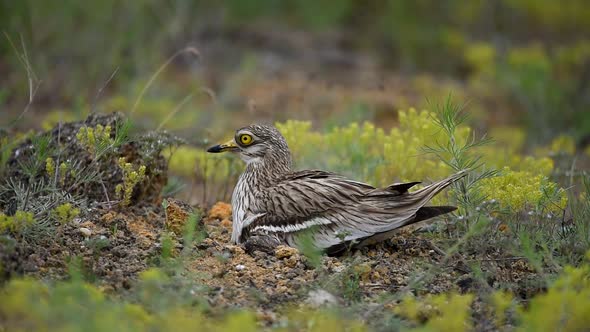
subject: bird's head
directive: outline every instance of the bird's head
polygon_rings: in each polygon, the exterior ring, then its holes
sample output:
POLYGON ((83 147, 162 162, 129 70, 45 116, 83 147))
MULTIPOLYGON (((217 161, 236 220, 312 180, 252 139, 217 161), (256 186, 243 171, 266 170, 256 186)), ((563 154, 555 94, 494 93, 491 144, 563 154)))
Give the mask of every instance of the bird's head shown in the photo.
POLYGON ((284 166, 291 167, 291 157, 287 143, 285 139, 279 131, 274 126, 254 124, 237 130, 235 134, 234 138, 225 143, 210 147, 207 151, 211 153, 230 152, 239 154, 240 158, 248 164, 259 163, 261 162, 274 164, 276 166, 284 166))

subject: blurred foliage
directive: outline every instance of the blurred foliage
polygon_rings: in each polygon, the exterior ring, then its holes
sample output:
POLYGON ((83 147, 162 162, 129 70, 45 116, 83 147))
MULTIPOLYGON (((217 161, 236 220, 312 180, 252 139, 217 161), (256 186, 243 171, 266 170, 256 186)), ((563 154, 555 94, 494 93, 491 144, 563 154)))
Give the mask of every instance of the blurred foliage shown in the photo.
POLYGON ((522 314, 523 330, 534 331, 554 331, 558 330, 567 331, 577 331, 582 330, 590 326, 590 278, 590 266, 586 264, 578 268, 569 266, 565 268, 562 274, 544 294, 541 294, 531 300, 528 310, 522 314))
MULTIPOLYGON (((169 297, 160 295, 167 291, 169 276, 160 269, 151 269, 141 273, 139 285, 131 290, 137 293, 138 302, 134 303, 105 295, 99 288, 83 282, 74 276, 71 281, 61 281, 51 284, 29 279, 13 279, 0 289, 2 300, 0 304, 0 328, 12 331, 27 331, 31 330, 46 331, 132 331, 145 330, 156 331, 177 330, 208 331, 213 329, 219 331, 256 331, 262 329, 253 313, 246 311, 229 311, 222 316, 208 317, 203 309, 188 301, 167 301, 154 305, 169 297)), ((524 331, 577 331, 585 329, 590 323, 590 265, 584 264, 579 267, 566 267, 545 293, 534 296, 527 305, 515 303, 509 293, 495 292, 490 295, 488 304, 492 309, 496 328, 502 329, 510 325, 524 331)), ((429 331, 467 331, 473 328, 470 321, 471 307, 475 295, 450 293, 426 296, 418 299, 410 295, 394 306, 390 314, 401 317, 404 330, 429 331)), ((270 329, 285 331, 366 331, 370 322, 364 323, 330 310, 309 310, 301 308, 287 310, 280 324, 270 329)))
MULTIPOLYGON (((449 0, 436 2, 403 0, 387 0, 369 4, 356 0, 329 1, 291 0, 232 0, 217 2, 191 0, 122 2, 111 0, 89 3, 28 0, 24 1, 5 1, 0 4, 0 26, 10 39, 0 43, 0 67, 4 73, 0 101, 29 98, 22 93, 29 90, 27 74, 22 67, 23 54, 35 72, 37 78, 52 84, 41 84, 38 93, 45 103, 67 105, 84 112, 82 100, 95 100, 96 94, 115 71, 115 78, 109 85, 121 95, 133 94, 159 63, 202 32, 210 32, 231 35, 232 31, 247 31, 274 27, 315 32, 336 31, 345 49, 368 50, 377 55, 385 65, 414 74, 426 72, 468 80, 481 95, 508 98, 526 112, 523 120, 530 129, 530 139, 541 139, 546 142, 558 133, 573 134, 578 141, 590 132, 589 99, 590 53, 590 10, 585 0, 568 0, 557 3, 551 0, 521 0, 475 1, 449 0)), ((158 117, 162 114, 158 109, 173 109, 176 104, 160 94, 157 99, 147 104, 145 114, 158 117)), ((199 119, 198 112, 182 112, 183 121, 173 122, 181 126, 199 119)), ((116 99, 108 103, 120 110, 129 108, 129 101, 116 99)), ((176 94, 168 89, 164 94, 176 94)), ((172 100, 181 100, 177 95, 172 100)))
POLYGON ((426 321, 424 329, 428 331, 466 331, 471 330, 471 325, 469 321, 469 306, 473 299, 473 295, 469 294, 464 295, 454 294, 450 293, 430 296, 421 301, 418 301, 412 297, 405 298, 400 306, 396 308, 397 313, 405 317, 415 324, 426 321))
MULTIPOLYGON (((186 107, 187 111, 174 114, 174 121, 167 122, 166 119, 172 111, 178 106, 180 98, 173 98, 168 95, 157 95, 144 99, 135 115, 133 118, 136 122, 141 122, 148 127, 156 127, 165 123, 165 129, 174 130, 180 130, 190 128, 199 122, 200 112, 194 110, 198 105, 191 105, 191 107, 186 107)), ((111 112, 128 111, 133 107, 134 100, 120 95, 115 95, 105 100, 99 107, 103 112, 111 112)), ((173 91, 169 93, 176 95, 173 91)))
MULTIPOLYGON (((528 305, 517 305, 509 293, 499 292, 492 293, 490 297, 490 304, 494 310, 496 328, 503 330, 511 325, 519 331, 575 331, 584 330, 590 322, 590 265, 586 264, 576 268, 569 266, 565 268, 561 275, 555 280, 546 293, 540 294, 533 298, 528 305), (506 321, 506 317, 511 317, 510 321, 506 321)), ((420 331, 464 331, 471 330, 469 315, 474 297, 470 294, 463 295, 451 293, 450 294, 430 295, 422 299, 407 297, 393 310, 415 325, 420 326, 420 331)))
MULTIPOLYGON (((225 314, 212 317, 206 313, 194 298, 202 295, 191 288, 190 294, 179 288, 163 270, 154 268, 142 272, 137 285, 130 296, 138 299, 136 303, 126 301, 105 295, 100 289, 75 278, 70 281, 50 285, 31 279, 13 279, 0 290, 3 300, 0 304, 0 328, 15 331, 37 330, 42 331, 113 331, 166 331, 170 330, 189 331, 256 331, 261 328, 252 312, 244 310, 228 310, 225 314)), ((366 331, 360 322, 349 319, 345 319, 329 312, 293 310, 279 330, 340 331, 345 328, 351 331, 366 331)))

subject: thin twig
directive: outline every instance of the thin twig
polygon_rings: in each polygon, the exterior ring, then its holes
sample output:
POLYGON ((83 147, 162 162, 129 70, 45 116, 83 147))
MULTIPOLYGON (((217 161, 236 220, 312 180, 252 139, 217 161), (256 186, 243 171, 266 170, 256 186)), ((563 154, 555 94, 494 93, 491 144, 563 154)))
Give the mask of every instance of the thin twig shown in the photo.
POLYGON ((101 178, 99 183, 101 184, 105 197, 106 197, 108 209, 111 209, 112 205, 111 204, 107 190, 102 179, 101 178))

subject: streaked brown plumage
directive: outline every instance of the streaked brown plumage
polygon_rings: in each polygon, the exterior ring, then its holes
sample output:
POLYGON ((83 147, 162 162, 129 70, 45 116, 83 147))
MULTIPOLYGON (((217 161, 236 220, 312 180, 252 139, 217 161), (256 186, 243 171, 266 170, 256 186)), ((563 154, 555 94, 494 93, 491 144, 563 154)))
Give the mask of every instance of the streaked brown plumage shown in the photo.
POLYGON ((239 244, 261 234, 269 237, 274 244, 284 243, 294 247, 298 247, 298 235, 309 229, 314 228, 312 238, 315 246, 330 253, 337 253, 351 244, 355 245, 369 239, 384 239, 398 228, 455 210, 451 206, 428 207, 423 206, 443 189, 467 174, 461 172, 413 192, 407 190, 420 182, 396 184, 383 188, 378 188, 325 171, 315 170, 292 171, 290 152, 285 139, 275 127, 263 125, 252 125, 238 130, 233 140, 210 148, 208 152, 221 152, 228 151, 237 153, 247 164, 245 172, 241 175, 232 195, 233 224, 232 242, 239 244))

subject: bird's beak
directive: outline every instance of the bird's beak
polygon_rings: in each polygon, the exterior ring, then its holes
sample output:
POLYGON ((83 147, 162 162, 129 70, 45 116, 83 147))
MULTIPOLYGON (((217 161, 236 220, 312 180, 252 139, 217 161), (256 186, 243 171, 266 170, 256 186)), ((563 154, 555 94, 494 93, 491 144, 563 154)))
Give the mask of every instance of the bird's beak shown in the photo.
POLYGON ((232 152, 236 151, 240 148, 236 145, 233 139, 225 143, 213 146, 208 149, 207 152, 212 153, 217 153, 229 151, 232 152))

